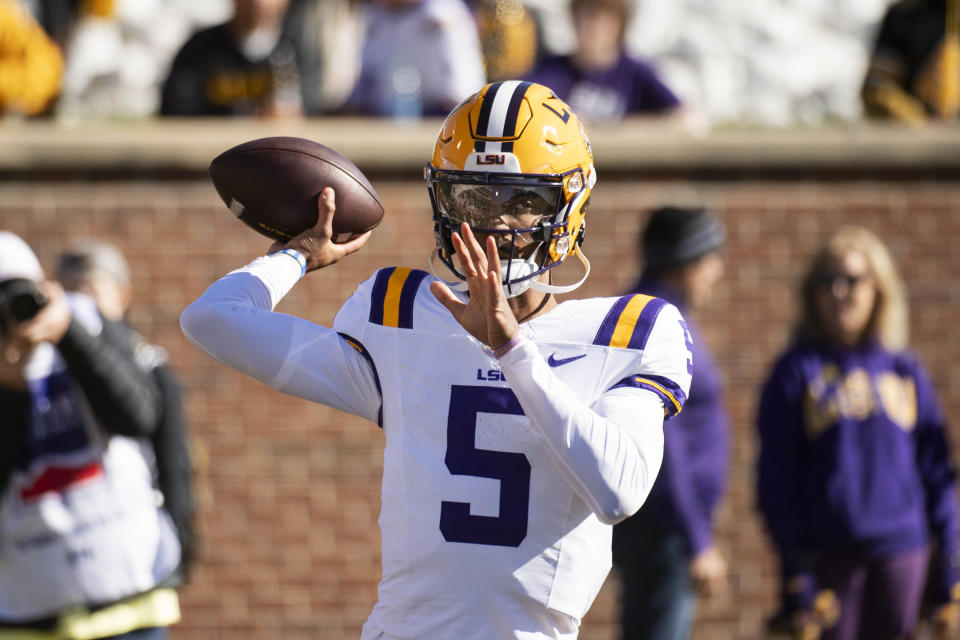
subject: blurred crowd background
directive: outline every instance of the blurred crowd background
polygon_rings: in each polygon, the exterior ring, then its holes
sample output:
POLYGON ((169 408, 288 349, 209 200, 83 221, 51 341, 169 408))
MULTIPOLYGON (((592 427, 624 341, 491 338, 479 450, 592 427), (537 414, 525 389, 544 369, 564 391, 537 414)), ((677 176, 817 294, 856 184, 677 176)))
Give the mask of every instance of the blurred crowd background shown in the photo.
POLYGON ((945 0, 885 0, 705 1, 603 0, 570 3, 564 0, 122 0, 3 0, 0 4, 0 111, 60 119, 147 118, 159 115, 212 115, 313 116, 347 114, 407 117, 439 115, 487 81, 514 78, 557 79, 556 64, 566 67, 567 86, 555 89, 588 119, 679 110, 692 128, 731 125, 805 125, 856 121, 865 115, 914 121, 957 116, 960 55, 955 5, 945 0), (621 107, 596 109, 611 93, 620 94, 621 107), (621 53, 644 67, 643 75, 621 64, 621 53))

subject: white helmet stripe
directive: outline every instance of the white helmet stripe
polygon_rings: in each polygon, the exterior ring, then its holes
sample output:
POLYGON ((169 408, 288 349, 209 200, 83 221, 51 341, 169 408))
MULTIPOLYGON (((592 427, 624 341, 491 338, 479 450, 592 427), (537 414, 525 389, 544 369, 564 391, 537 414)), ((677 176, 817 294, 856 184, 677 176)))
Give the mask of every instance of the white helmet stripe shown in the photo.
POLYGON ((504 136, 504 129, 507 118, 509 106, 515 91, 522 81, 505 81, 501 86, 495 97, 487 127, 486 136, 494 138, 504 136))
MULTIPOLYGON (((521 81, 504 81, 501 85, 494 98, 485 133, 480 134, 486 137, 495 138, 503 137, 505 127, 509 114, 509 109, 514 93, 522 83, 521 81)), ((502 143, 498 141, 487 141, 485 151, 489 153, 502 153, 502 143)), ((511 130, 510 135, 514 135, 511 130)))

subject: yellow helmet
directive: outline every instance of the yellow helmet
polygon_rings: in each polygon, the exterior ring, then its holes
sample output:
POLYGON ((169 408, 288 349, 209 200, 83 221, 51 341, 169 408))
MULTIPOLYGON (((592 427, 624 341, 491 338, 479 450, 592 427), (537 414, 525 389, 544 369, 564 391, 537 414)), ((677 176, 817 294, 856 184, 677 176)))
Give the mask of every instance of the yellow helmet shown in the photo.
POLYGON ((590 272, 580 247, 584 237, 584 213, 596 178, 591 147, 577 115, 547 87, 529 82, 507 81, 489 84, 455 108, 445 120, 425 174, 433 212, 436 247, 435 254, 461 281, 465 277, 454 267, 451 235, 465 221, 477 232, 495 237, 502 248, 508 240, 510 253, 505 262, 503 283, 508 296, 519 294, 528 287, 545 291, 562 292, 574 289, 587 277, 574 284, 563 287, 538 282, 536 276, 561 264, 568 256, 577 254, 590 272))

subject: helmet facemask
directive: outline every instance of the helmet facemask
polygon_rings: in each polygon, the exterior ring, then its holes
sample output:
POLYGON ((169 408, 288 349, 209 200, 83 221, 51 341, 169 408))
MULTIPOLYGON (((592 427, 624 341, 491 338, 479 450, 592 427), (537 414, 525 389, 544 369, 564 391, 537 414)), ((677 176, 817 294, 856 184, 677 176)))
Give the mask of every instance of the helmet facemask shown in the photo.
MULTIPOLYGON (((445 170, 439 170, 428 164, 425 173, 432 206, 436 247, 431 263, 437 256, 459 280, 466 280, 454 262, 453 232, 459 233, 461 224, 466 222, 483 247, 487 236, 494 237, 501 260, 504 291, 507 297, 514 297, 529 288, 551 291, 559 289, 536 281, 540 275, 560 265, 565 257, 578 246, 577 238, 572 238, 568 226, 570 205, 579 204, 577 194, 570 198, 566 197, 564 185, 569 182, 584 184, 581 171, 576 169, 567 176, 491 173, 445 170)), ((465 283, 459 282, 453 284, 456 290, 466 290, 465 283)))

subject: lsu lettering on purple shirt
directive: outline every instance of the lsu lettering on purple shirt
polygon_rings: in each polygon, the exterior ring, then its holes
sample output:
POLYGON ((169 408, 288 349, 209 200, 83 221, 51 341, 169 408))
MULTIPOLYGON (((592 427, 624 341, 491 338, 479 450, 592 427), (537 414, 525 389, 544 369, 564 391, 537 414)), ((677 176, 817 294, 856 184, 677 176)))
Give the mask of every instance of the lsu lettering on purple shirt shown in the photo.
POLYGON ((957 512, 954 474, 951 468, 943 418, 931 381, 919 360, 908 352, 892 353, 875 343, 856 350, 795 346, 780 358, 763 388, 758 415, 760 450, 758 465, 758 495, 760 508, 782 560, 785 580, 803 570, 803 558, 816 551, 850 553, 866 558, 922 548, 934 537, 939 540, 941 573, 940 599, 946 601, 958 575, 950 559, 957 549, 957 512))

